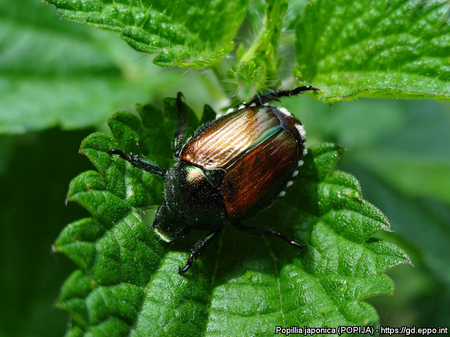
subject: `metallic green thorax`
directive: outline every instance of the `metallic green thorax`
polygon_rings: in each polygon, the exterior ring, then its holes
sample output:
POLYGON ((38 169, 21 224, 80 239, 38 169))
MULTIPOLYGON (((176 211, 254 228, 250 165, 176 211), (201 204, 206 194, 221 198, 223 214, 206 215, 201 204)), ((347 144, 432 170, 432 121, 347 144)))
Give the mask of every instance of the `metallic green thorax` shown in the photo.
POLYGON ((185 164, 179 161, 169 172, 165 178, 165 202, 159 208, 153 225, 157 233, 164 241, 168 242, 172 241, 176 238, 186 236, 191 229, 212 229, 218 224, 226 220, 226 214, 222 196, 217 186, 219 186, 224 172, 220 170, 209 171, 207 176, 201 168, 185 164))

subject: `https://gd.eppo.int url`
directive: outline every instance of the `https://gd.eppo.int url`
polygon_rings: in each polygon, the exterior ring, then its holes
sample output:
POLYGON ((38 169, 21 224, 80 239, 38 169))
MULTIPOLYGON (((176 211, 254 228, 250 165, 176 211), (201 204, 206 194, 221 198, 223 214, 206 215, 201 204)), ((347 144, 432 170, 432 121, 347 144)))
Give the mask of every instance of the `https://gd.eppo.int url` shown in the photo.
POLYGON ((275 333, 278 334, 287 336, 292 335, 312 336, 320 334, 340 335, 347 334, 369 335, 371 336, 380 334, 392 336, 393 335, 403 335, 407 336, 412 335, 419 335, 426 336, 440 334, 448 334, 448 326, 440 327, 414 327, 416 326, 409 327, 405 326, 399 327, 382 326, 378 327, 368 326, 352 326, 326 327, 310 327, 306 326, 302 327, 295 326, 287 327, 275 326, 275 333))

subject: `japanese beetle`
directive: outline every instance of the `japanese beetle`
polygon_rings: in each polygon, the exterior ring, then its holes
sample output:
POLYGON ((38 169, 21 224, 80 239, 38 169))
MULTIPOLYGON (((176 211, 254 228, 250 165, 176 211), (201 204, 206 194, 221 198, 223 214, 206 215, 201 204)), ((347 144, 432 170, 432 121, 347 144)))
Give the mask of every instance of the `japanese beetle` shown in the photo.
POLYGON ((243 226, 241 221, 250 217, 272 204, 278 195, 284 195, 284 189, 292 183, 291 179, 298 174, 298 167, 303 163, 301 159, 305 152, 305 132, 300 121, 285 109, 271 106, 268 103, 281 97, 296 95, 303 91, 319 90, 310 86, 304 86, 291 90, 270 92, 264 95, 259 95, 249 102, 228 110, 226 114, 201 126, 182 146, 186 122, 181 93, 177 95, 177 105, 180 121, 173 140, 174 157, 177 161, 173 168, 168 171, 132 154, 128 155, 117 149, 110 149, 109 154, 118 156, 140 169, 162 176, 165 182, 165 202, 158 208, 153 225, 154 229, 161 239, 167 242, 184 237, 193 229, 210 230, 204 238, 194 245, 186 263, 178 272, 183 275, 191 266, 194 258, 198 257, 220 233, 227 220, 236 228, 250 233, 275 235, 293 245, 303 248, 301 244, 272 229, 243 226))

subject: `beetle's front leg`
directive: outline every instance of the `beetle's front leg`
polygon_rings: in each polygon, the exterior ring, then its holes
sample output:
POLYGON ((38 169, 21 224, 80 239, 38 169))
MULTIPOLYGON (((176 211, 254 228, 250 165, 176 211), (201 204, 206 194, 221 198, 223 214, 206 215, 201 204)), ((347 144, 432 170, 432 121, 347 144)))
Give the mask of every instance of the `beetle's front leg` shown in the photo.
POLYGON ((189 257, 186 263, 182 269, 180 266, 179 270, 179 274, 182 275, 187 272, 190 268, 193 262, 193 260, 199 257, 218 235, 219 235, 223 228, 223 224, 221 224, 213 231, 206 236, 194 245, 192 249, 189 257))
POLYGON ((131 156, 126 155, 122 150, 116 149, 112 149, 108 151, 108 154, 112 157, 113 155, 117 155, 121 158, 127 161, 135 167, 151 173, 159 175, 163 177, 166 175, 167 171, 163 168, 157 166, 139 157, 132 154, 129 155, 131 156))
POLYGON ((232 222, 233 226, 237 229, 252 234, 266 234, 276 236, 285 241, 297 247, 301 248, 305 248, 305 246, 304 245, 293 240, 283 234, 279 232, 269 228, 253 227, 244 226, 241 222, 232 222))
POLYGON ((255 96, 250 102, 245 105, 249 106, 253 104, 257 106, 261 106, 274 100, 278 100, 278 98, 285 97, 287 97, 297 95, 304 91, 320 91, 320 90, 314 87, 307 85, 308 86, 303 86, 290 90, 279 90, 271 91, 265 94, 255 96))

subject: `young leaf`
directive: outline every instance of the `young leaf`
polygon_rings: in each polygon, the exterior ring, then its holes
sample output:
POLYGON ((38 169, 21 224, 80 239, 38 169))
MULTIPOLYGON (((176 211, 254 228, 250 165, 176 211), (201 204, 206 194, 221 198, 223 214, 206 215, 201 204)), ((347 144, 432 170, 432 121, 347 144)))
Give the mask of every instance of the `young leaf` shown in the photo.
MULTIPOLYGON (((276 326, 301 326, 378 325, 378 314, 364 299, 374 295, 394 292, 393 282, 382 272, 401 263, 410 263, 407 255, 396 246, 370 237, 375 232, 389 229, 389 223, 380 211, 362 199, 359 184, 352 175, 331 170, 344 149, 332 144, 324 144, 311 148, 300 171, 298 180, 276 204, 247 222, 255 226, 277 228, 306 245, 304 252, 274 237, 251 236, 227 226, 221 235, 184 276, 178 275, 178 267, 183 265, 189 255, 189 250, 202 233, 193 233, 185 239, 166 244, 157 239, 150 225, 141 220, 140 210, 159 205, 163 200, 161 177, 151 175, 133 167, 120 158, 109 158, 108 149, 120 147, 126 152, 140 153, 141 149, 157 152, 157 145, 151 144, 169 136, 165 115, 176 115, 175 99, 166 99, 164 114, 149 106, 138 108, 143 122, 129 113, 117 113, 108 120, 114 137, 98 132, 85 139, 81 148, 98 170, 85 172, 71 182, 68 199, 78 202, 90 212, 92 217, 75 222, 66 227, 55 243, 55 250, 67 254, 80 268, 70 276, 62 288, 59 305, 70 313, 74 324, 68 336, 92 335, 149 336, 174 335, 191 336, 228 335, 232 336, 273 334, 276 326)), ((145 152, 150 160, 169 154, 169 147, 155 157, 145 152)), ((196 126, 192 111, 185 106, 190 121, 196 126)))
POLYGON ((450 64, 448 56, 450 49, 450 25, 449 21, 450 3, 444 0, 427 1, 407 0, 390 1, 344 0, 330 1, 316 0, 310 2, 305 8, 301 22, 297 25, 297 56, 299 76, 305 81, 321 90, 319 98, 326 101, 332 101, 362 97, 414 98, 433 98, 443 100, 450 100, 450 64))
POLYGON ((277 69, 278 63, 277 53, 279 40, 282 29, 283 18, 288 7, 288 0, 266 0, 266 10, 263 27, 251 46, 241 58, 236 70, 233 72, 235 80, 238 86, 237 96, 243 101, 249 100, 257 94, 261 89, 265 89, 271 81, 275 83, 278 79, 277 69))
POLYGON ((48 0, 48 2, 54 4, 64 18, 91 25, 100 28, 118 32, 123 39, 136 50, 148 53, 158 53, 153 62, 158 65, 165 67, 179 66, 200 68, 218 61, 233 49, 233 44, 232 40, 244 17, 247 9, 248 0, 190 1, 180 1, 172 2, 141 0, 117 0, 112 2, 104 0, 48 0))

